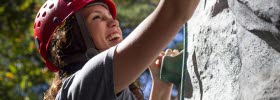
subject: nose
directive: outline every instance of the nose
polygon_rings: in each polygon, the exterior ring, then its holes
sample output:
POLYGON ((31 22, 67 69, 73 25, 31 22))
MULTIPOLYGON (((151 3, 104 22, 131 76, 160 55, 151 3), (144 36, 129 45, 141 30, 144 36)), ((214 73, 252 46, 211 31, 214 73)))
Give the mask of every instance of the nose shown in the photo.
POLYGON ((113 19, 111 19, 108 24, 109 27, 119 27, 119 22, 117 20, 113 19))

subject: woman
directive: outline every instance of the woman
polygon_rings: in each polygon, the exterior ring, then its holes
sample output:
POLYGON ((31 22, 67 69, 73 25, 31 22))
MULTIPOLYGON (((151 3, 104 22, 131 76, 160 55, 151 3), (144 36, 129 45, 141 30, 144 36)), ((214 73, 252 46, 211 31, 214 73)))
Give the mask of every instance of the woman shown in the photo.
POLYGON ((168 50, 165 53, 161 52, 164 48, 173 38, 185 22, 191 17, 199 0, 161 0, 154 12, 146 19, 124 40, 122 40, 122 33, 119 27, 119 23, 116 19, 116 9, 114 3, 110 0, 62 0, 48 0, 41 8, 36 17, 34 25, 34 35, 37 48, 44 59, 46 65, 51 71, 58 72, 53 82, 44 99, 54 99, 61 100, 70 99, 75 100, 79 99, 86 100, 105 100, 120 99, 128 100, 141 99, 137 90, 132 83, 139 77, 142 72, 150 66, 150 70, 152 74, 153 81, 153 85, 150 98, 152 100, 160 100, 169 99, 172 84, 159 80, 159 68, 157 67, 160 63, 155 63, 155 59, 159 60, 164 54, 174 56, 179 52, 168 50))

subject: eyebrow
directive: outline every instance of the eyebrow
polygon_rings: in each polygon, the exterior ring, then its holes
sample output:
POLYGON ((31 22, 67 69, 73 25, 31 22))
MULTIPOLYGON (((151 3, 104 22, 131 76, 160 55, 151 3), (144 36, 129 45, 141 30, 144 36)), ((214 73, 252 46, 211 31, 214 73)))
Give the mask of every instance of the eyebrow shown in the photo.
POLYGON ((96 13, 103 13, 101 11, 97 10, 93 11, 96 13))
MULTIPOLYGON (((98 10, 93 10, 95 11, 87 16, 93 16, 91 15, 95 13, 102 14, 104 13, 98 10)), ((112 16, 110 12, 106 13, 103 14, 108 14, 108 15, 112 16)))

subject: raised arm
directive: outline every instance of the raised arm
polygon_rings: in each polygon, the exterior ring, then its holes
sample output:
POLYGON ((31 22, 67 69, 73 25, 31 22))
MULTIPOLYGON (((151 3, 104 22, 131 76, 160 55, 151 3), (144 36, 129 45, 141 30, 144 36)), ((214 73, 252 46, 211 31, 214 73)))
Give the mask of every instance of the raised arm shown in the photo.
POLYGON ((192 15, 199 1, 200 0, 161 0, 159 4, 153 13, 142 22, 128 37, 119 44, 115 52, 114 57, 114 79, 115 93, 119 92, 125 88, 139 77, 141 73, 143 73, 154 60, 158 55, 168 44, 171 41, 182 26, 192 15))

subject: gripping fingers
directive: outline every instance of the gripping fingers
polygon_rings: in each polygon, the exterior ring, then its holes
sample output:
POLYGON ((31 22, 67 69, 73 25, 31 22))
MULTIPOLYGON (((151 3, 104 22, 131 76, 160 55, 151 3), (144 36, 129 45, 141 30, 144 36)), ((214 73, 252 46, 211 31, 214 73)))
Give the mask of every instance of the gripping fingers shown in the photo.
POLYGON ((172 51, 171 49, 167 49, 164 53, 163 50, 159 55, 156 61, 155 60, 155 64, 159 67, 160 67, 161 61, 163 56, 169 56, 173 57, 178 55, 179 53, 180 52, 176 49, 175 49, 172 51))
POLYGON ((166 57, 167 56, 170 56, 172 54, 172 50, 171 49, 167 49, 165 52, 166 57))
POLYGON ((174 49, 171 55, 169 55, 173 57, 178 55, 179 53, 180 52, 176 49, 174 49))

